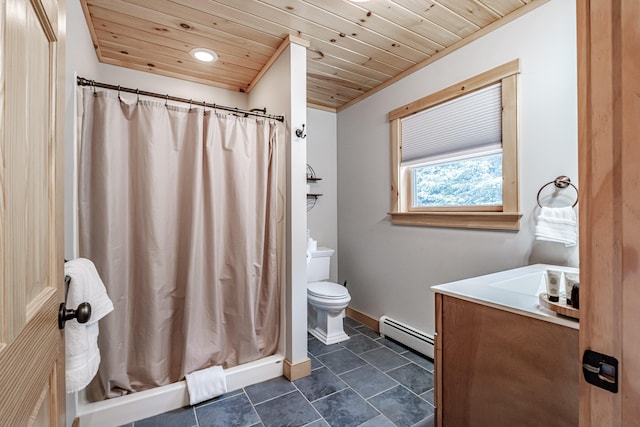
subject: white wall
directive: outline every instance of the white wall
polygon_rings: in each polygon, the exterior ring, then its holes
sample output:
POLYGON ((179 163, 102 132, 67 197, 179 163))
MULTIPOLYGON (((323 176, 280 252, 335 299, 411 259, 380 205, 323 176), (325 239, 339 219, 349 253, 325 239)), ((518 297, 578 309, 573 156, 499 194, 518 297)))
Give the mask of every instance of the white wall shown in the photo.
POLYGON ((565 249, 561 244, 535 242, 533 233, 537 211, 536 193, 542 185, 560 175, 568 175, 577 184, 577 115, 575 2, 571 0, 554 0, 439 60, 338 114, 338 210, 339 280, 349 280, 352 307, 376 318, 385 314, 432 334, 434 330, 434 298, 429 286, 538 262, 576 266, 578 262, 578 248, 565 249), (520 126, 520 208, 523 215, 519 233, 458 229, 398 226, 390 224, 390 129, 386 114, 391 110, 514 59, 520 57, 521 71, 519 86, 520 126))
POLYGON ((317 200, 315 206, 307 212, 307 225, 312 237, 318 241, 318 245, 335 249, 336 251, 331 260, 331 270, 330 281, 337 281, 338 264, 337 207, 337 117, 336 113, 308 108, 307 113, 307 163, 311 165, 316 173, 322 180, 315 183, 310 183, 312 192, 323 194, 317 200))

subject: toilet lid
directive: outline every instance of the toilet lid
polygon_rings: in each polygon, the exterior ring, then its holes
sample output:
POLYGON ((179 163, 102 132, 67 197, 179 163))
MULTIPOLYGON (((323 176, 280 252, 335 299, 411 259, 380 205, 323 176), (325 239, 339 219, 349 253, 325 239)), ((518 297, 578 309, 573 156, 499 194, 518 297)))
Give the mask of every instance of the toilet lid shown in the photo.
POLYGON ((335 283, 329 282, 314 282, 308 284, 307 291, 308 289, 308 294, 318 297, 322 298, 333 299, 343 298, 349 295, 347 289, 343 286, 335 283))

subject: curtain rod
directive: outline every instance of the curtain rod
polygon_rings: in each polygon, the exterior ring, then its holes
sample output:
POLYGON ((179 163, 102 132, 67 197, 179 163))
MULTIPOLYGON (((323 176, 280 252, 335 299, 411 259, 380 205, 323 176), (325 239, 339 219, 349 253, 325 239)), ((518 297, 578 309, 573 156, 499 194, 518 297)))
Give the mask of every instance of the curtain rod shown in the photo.
POLYGON ((80 86, 88 86, 116 90, 119 92, 124 92, 164 99, 166 101, 172 101, 185 103, 198 106, 207 107, 220 110, 228 111, 240 114, 260 117, 277 120, 277 121, 284 122, 284 116, 266 114, 266 107, 262 109, 258 109, 246 110, 235 107, 229 107, 216 104, 210 104, 203 101, 195 101, 188 99, 162 94, 123 87, 118 85, 114 85, 98 82, 81 77, 77 77, 77 84, 80 86))

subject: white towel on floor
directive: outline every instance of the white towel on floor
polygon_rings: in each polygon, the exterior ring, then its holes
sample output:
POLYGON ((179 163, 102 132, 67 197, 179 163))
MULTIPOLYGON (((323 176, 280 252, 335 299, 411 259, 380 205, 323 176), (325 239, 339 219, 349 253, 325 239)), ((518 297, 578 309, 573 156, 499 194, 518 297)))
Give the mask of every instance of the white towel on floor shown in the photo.
POLYGON ((575 210, 570 206, 566 207, 542 207, 539 215, 537 219, 537 224, 535 228, 536 239, 546 241, 563 243, 567 247, 575 246, 577 242, 577 223, 575 210))
POLYGON ((71 279, 66 300, 66 309, 76 309, 81 302, 88 302, 91 306, 91 316, 87 323, 81 324, 75 319, 65 322, 65 353, 66 389, 67 393, 76 392, 86 387, 96 374, 100 363, 100 355, 97 342, 99 332, 98 321, 113 310, 113 305, 107 294, 106 290, 93 262, 83 257, 65 262, 65 275, 71 279))
POLYGON ((220 395, 227 391, 226 378, 223 368, 220 366, 215 366, 201 370, 193 372, 185 376, 190 400, 190 405, 194 405, 198 403, 220 395))

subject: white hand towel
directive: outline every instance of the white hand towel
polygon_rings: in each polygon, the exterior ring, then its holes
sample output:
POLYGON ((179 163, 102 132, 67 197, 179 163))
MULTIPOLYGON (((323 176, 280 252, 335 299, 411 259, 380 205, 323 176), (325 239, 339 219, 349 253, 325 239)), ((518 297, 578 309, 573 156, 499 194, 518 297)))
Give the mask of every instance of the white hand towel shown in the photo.
POLYGON ((558 208, 550 207, 542 207, 539 215, 537 219, 537 224, 535 228, 536 239, 539 240, 563 243, 567 247, 575 246, 577 242, 577 223, 576 214, 572 206, 558 208))
POLYGON ((202 370, 193 372, 185 376, 190 399, 190 406, 220 395, 227 391, 226 378, 223 368, 220 366, 214 366, 202 370))
POLYGON ((98 321, 113 310, 113 305, 107 294, 105 287, 93 263, 89 259, 79 258, 65 262, 65 275, 71 278, 65 306, 69 309, 76 309, 81 302, 88 302, 91 306, 91 316, 87 323, 81 324, 75 319, 66 322, 65 326, 66 384, 67 393, 79 391, 88 385, 97 372, 100 361, 100 355, 97 342, 99 332, 98 321))

